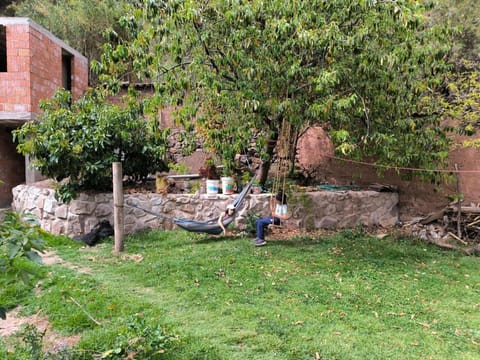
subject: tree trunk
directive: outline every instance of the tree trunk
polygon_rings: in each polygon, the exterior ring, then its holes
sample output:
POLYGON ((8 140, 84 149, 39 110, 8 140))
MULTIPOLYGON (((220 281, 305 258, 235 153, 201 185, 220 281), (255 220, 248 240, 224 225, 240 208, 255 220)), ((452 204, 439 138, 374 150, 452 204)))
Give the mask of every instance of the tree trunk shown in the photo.
POLYGON ((290 141, 289 148, 290 165, 289 168, 288 176, 293 177, 295 169, 296 151, 299 139, 301 135, 299 131, 296 128, 292 130, 292 140, 290 141))
POLYGON ((269 138, 267 142, 266 149, 267 159, 263 161, 260 167, 260 170, 259 181, 262 186, 265 184, 268 178, 268 174, 270 169, 272 160, 273 158, 274 150, 276 146, 278 138, 278 132, 277 134, 276 132, 275 137, 269 138))
POLYGON ((281 124, 281 119, 274 122, 267 119, 266 123, 268 124, 271 131, 267 140, 266 149, 267 158, 262 163, 260 167, 259 181, 262 186, 265 185, 268 178, 268 174, 270 169, 276 145, 277 145, 279 133, 278 129, 273 123, 281 124))

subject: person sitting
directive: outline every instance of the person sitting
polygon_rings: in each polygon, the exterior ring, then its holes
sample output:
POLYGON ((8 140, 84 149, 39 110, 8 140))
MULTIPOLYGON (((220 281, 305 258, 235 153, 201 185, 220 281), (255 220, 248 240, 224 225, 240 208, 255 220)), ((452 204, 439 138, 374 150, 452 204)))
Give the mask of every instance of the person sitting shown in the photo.
POLYGON ((280 225, 281 221, 289 218, 287 206, 287 196, 280 190, 273 199, 273 196, 270 201, 270 211, 271 215, 261 218, 256 221, 256 237, 254 240, 254 246, 262 246, 266 245, 265 236, 265 229, 271 224, 280 225))
POLYGON ((227 232, 223 222, 225 218, 233 216, 235 211, 235 207, 233 204, 229 204, 224 212, 221 213, 218 220, 218 224, 221 228, 223 231, 223 235, 226 236, 227 234, 227 232))

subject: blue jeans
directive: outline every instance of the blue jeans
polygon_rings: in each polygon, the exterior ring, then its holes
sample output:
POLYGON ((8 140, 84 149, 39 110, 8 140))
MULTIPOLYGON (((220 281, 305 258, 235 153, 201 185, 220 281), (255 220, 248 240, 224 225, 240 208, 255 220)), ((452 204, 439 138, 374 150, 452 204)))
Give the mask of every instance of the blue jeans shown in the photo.
POLYGON ((280 219, 276 217, 269 216, 267 217, 258 219, 256 222, 256 234, 257 238, 264 240, 265 238, 265 230, 267 226, 273 223, 274 225, 280 225, 280 219), (273 222, 272 221, 273 218, 273 222))

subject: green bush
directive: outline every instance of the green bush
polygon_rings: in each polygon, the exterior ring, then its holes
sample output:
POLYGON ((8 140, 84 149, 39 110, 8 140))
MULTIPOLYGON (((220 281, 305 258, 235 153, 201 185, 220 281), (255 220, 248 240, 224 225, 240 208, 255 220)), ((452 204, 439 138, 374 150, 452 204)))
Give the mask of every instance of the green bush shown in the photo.
POLYGON ((144 117, 142 103, 133 96, 121 106, 108 103, 103 93, 97 89, 88 92, 76 102, 72 103, 70 93, 62 90, 58 91, 53 98, 42 102, 41 107, 43 111, 41 121, 29 122, 13 133, 18 142, 17 150, 24 155, 30 156, 34 165, 42 174, 59 182, 56 194, 59 201, 68 202, 74 198, 78 190, 109 190, 112 185, 112 162, 122 161, 123 174, 133 181, 144 181, 150 173, 167 169, 165 161, 168 130, 160 130, 157 121, 148 122, 144 117))

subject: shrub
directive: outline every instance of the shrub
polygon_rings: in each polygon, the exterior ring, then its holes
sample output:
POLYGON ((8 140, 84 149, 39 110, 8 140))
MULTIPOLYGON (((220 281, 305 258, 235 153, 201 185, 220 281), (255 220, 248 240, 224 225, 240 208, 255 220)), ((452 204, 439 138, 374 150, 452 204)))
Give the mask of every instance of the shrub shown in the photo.
POLYGON ((31 157, 34 167, 44 175, 59 182, 56 194, 57 199, 67 202, 76 197, 77 190, 111 190, 112 179, 111 163, 122 161, 123 174, 134 181, 144 181, 150 173, 167 169, 165 161, 168 130, 160 130, 157 121, 148 121, 143 117, 143 105, 132 96, 122 107, 107 102, 102 92, 98 89, 89 91, 78 101, 72 104, 70 92, 59 90, 52 99, 45 100, 40 104, 43 111, 40 121, 29 122, 13 133, 18 142, 17 151, 31 157))

